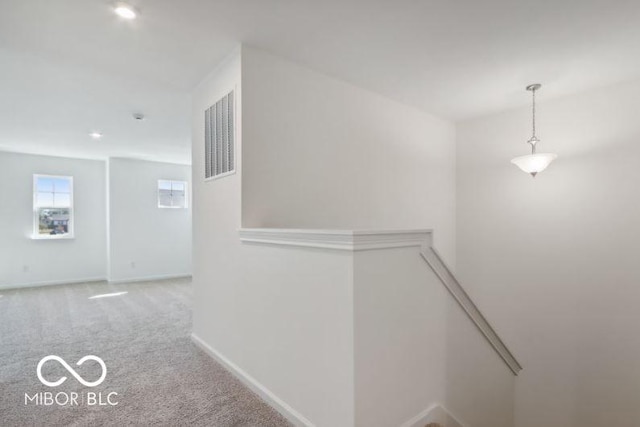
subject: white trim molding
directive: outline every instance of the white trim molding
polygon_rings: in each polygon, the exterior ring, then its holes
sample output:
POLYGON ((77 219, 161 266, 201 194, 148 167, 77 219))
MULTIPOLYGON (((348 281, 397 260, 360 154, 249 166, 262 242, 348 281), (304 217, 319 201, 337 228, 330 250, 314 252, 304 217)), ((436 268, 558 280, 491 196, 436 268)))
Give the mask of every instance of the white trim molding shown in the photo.
POLYGON ((436 423, 439 425, 450 427, 468 427, 464 424, 442 405, 437 403, 431 405, 426 409, 417 415, 401 425, 401 427, 423 427, 430 423, 436 423))
POLYGON ((27 288, 50 286, 84 283, 106 282, 106 277, 90 277, 88 278, 61 280, 46 281, 36 282, 30 282, 19 284, 14 284, 0 285, 0 290, 7 290, 27 288))
POLYGON ((182 274, 150 276, 136 278, 112 280, 102 276, 98 277, 64 280, 45 281, 39 282, 30 282, 19 284, 14 284, 0 285, 0 290, 7 290, 27 288, 50 286, 86 283, 104 282, 111 284, 119 284, 140 282, 186 278, 192 278, 191 274, 187 273, 182 274))
POLYGON ((131 283, 138 282, 142 282, 162 280, 166 280, 184 278, 192 278, 191 274, 187 273, 182 274, 162 275, 148 276, 119 279, 111 280, 110 278, 108 281, 109 284, 131 283))
POLYGON ((267 245, 304 247, 351 251, 357 251, 409 247, 418 247, 422 256, 436 275, 444 285, 513 373, 516 375, 523 369, 519 363, 448 268, 432 245, 432 231, 428 229, 406 230, 338 230, 304 229, 250 228, 241 228, 239 232, 240 240, 245 243, 262 244, 267 245))
POLYGON ((392 248, 409 247, 427 247, 431 245, 432 237, 432 231, 427 229, 408 230, 335 230, 258 228, 244 228, 239 230, 240 240, 247 243, 307 247, 351 251, 357 251, 392 248))
POLYGON ((420 253, 436 275, 449 291, 469 317, 475 324, 490 344, 511 370, 516 376, 522 369, 522 367, 483 315, 436 251, 433 247, 429 247, 420 253))
POLYGON ((191 338, 194 344, 206 353, 230 372, 246 386, 259 396, 275 409, 289 421, 296 426, 305 427, 314 427, 314 424, 290 406, 262 384, 238 366, 209 345, 194 333, 192 333, 191 338))

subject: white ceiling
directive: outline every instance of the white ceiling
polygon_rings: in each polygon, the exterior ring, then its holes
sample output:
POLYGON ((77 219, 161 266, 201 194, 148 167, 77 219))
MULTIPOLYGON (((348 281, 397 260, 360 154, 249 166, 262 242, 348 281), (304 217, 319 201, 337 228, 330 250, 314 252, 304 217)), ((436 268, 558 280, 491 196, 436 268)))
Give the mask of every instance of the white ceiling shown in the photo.
POLYGON ((524 85, 539 81, 545 84, 539 98, 552 97, 640 77, 640 3, 636 0, 545 0, 531 1, 509 0, 321 0, 131 0, 141 12, 139 20, 127 22, 112 14, 110 0, 0 0, 0 149, 93 158, 123 156, 189 163, 190 91, 211 69, 241 41, 446 118, 461 120, 529 103, 524 85), (94 129, 106 133, 101 141, 92 141, 86 134, 94 129), (148 119, 138 124, 130 116, 139 110, 145 113, 148 119))

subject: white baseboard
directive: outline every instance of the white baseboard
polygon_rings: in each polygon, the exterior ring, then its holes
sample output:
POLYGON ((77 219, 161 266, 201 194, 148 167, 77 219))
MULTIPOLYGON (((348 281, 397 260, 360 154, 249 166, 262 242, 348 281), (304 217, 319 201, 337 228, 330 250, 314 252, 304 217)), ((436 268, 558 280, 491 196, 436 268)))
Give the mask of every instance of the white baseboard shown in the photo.
POLYGON ((402 424, 402 427, 422 427, 430 423, 435 423, 447 427, 464 427, 466 426, 455 417, 443 406, 437 403, 434 403, 414 417, 402 424))
POLYGON ((76 279, 64 280, 44 281, 38 282, 32 282, 20 284, 16 284, 0 285, 0 290, 4 290, 17 289, 39 287, 57 285, 84 283, 107 281, 106 277, 91 277, 89 278, 76 279))
POLYGON ((192 341, 200 348, 229 371, 244 384, 292 423, 297 426, 308 427, 314 427, 314 424, 294 409, 251 376, 206 343, 192 332, 191 337, 192 341))
POLYGON ((112 284, 127 283, 141 282, 161 280, 165 280, 183 278, 190 278, 192 277, 190 273, 185 273, 181 274, 163 275, 148 276, 119 279, 114 280, 108 279, 108 283, 112 284))
POLYGON ((31 282, 19 284, 10 284, 0 285, 0 290, 6 290, 28 288, 59 285, 97 282, 104 281, 111 284, 139 282, 159 280, 163 280, 183 278, 190 278, 192 274, 186 273, 181 274, 171 275, 163 275, 149 276, 126 279, 110 280, 105 277, 93 277, 77 279, 31 282))

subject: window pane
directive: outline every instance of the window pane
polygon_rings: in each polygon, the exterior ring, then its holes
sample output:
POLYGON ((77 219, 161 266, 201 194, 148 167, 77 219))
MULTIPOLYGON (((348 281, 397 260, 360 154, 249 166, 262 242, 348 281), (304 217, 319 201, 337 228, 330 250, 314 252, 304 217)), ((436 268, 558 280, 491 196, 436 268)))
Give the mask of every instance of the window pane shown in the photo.
POLYGON ((186 207, 185 204, 185 193, 183 192, 178 192, 174 191, 172 199, 174 208, 175 207, 186 207))
POLYGON ((162 189, 160 190, 159 191, 159 206, 164 207, 169 207, 173 206, 171 201, 172 199, 170 190, 166 190, 162 189))
POLYGON ((53 181, 54 188, 54 192, 70 193, 71 191, 71 186, 70 179, 68 178, 54 178, 53 181))
POLYGON ((186 208, 187 181, 158 180, 158 199, 159 207, 175 207, 186 208))
POLYGON ((184 192, 185 187, 185 183, 180 181, 172 181, 172 189, 174 192, 175 193, 176 191, 180 191, 184 192))
POLYGON ((52 178, 42 177, 38 177, 37 180, 36 187, 38 192, 53 192, 53 180, 52 178))
POLYGON ((70 194, 66 193, 55 193, 54 196, 54 204, 50 206, 59 207, 70 207, 71 201, 71 199, 70 194))
POLYGON ((37 195, 36 206, 41 207, 46 206, 50 207, 53 206, 53 193, 49 192, 38 192, 37 195))
POLYGON ((38 211, 38 234, 43 236, 48 235, 52 236, 65 235, 69 234, 70 213, 70 209, 58 209, 40 208, 38 211))

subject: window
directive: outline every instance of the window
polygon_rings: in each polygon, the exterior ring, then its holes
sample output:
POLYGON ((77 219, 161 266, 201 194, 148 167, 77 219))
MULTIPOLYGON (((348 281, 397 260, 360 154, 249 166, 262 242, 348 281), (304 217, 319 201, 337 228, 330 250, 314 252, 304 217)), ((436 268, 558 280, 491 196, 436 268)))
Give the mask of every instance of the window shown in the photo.
POLYGON ((73 238, 73 178, 65 176, 34 175, 34 228, 33 237, 38 239, 61 238, 73 238))
POLYGON ((162 180, 158 180, 158 208, 187 208, 187 182, 182 181, 162 180))
POLYGON ((235 172, 235 151, 234 98, 233 90, 205 111, 205 179, 214 179, 229 175, 235 172))

